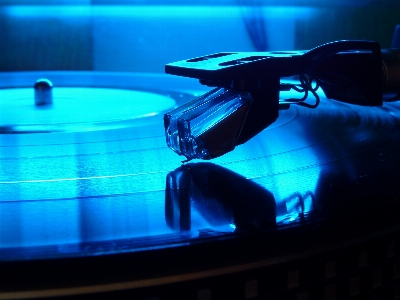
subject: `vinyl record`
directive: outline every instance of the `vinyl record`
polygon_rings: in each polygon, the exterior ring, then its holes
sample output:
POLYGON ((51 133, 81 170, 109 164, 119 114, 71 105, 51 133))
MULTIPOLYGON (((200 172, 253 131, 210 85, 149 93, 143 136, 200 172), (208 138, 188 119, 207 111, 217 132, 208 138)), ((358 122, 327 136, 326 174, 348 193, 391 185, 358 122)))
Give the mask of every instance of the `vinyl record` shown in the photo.
POLYGON ((23 72, 0 74, 0 275, 0 298, 46 297, 109 294, 147 299, 176 299, 177 295, 186 299, 270 299, 278 299, 306 294, 317 299, 335 279, 340 277, 341 285, 335 282, 335 297, 351 295, 355 291, 361 295, 373 295, 377 269, 381 277, 378 287, 393 296, 396 290, 393 280, 397 264, 400 197, 400 103, 386 103, 381 107, 361 107, 329 100, 321 94, 321 104, 316 110, 293 105, 290 109, 281 111, 277 121, 247 143, 212 161, 195 161, 182 165, 183 159, 166 147, 163 124, 164 113, 207 90, 194 80, 153 74, 77 72, 23 72), (41 77, 53 83, 51 103, 36 106, 34 84, 41 77), (359 273, 363 266, 363 253, 367 253, 368 276, 359 273), (306 265, 314 259, 322 262, 311 269, 306 265))

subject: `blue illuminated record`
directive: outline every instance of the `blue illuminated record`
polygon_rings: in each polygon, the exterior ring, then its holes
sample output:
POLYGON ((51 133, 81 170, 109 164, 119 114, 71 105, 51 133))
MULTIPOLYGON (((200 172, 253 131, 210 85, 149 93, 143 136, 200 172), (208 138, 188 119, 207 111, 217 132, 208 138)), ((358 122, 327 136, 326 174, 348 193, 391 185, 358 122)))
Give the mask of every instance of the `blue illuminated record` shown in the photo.
MULTIPOLYGON (((175 233, 176 225, 170 227, 165 219, 165 190, 168 174, 181 165, 181 158, 167 147, 164 135, 161 111, 168 110, 184 95, 165 97, 174 93, 168 91, 170 85, 165 87, 165 95, 138 90, 72 87, 62 87, 54 90, 55 99, 51 108, 34 108, 30 89, 0 89, 2 106, 1 115, 2 124, 17 124, 21 127, 35 125, 60 128, 65 125, 68 130, 49 133, 21 134, 0 134, 0 199, 1 247, 21 247, 110 240, 175 233), (134 119, 143 120, 140 126, 107 126, 117 121, 134 119), (98 123, 104 124, 106 130, 89 130, 98 123), (155 118, 155 122, 148 122, 148 118, 155 118), (16 101, 9 101, 16 94, 16 101)), ((275 220, 277 224, 288 224, 299 219, 299 213, 310 213, 322 203, 318 196, 321 177, 330 172, 330 163, 351 157, 381 143, 396 125, 392 120, 398 120, 398 107, 394 104, 383 108, 362 108, 325 100, 316 111, 295 106, 281 113, 277 121, 253 139, 212 162, 250 180, 255 184, 272 193, 276 203, 275 220)), ((200 228, 210 228, 223 232, 233 232, 237 226, 232 213, 226 213, 213 199, 216 208, 221 214, 209 219, 210 206, 194 205, 191 215, 191 232, 196 236, 200 228)), ((345 164, 347 180, 355 180, 358 170, 351 160, 345 164)), ((202 204, 202 191, 196 194, 202 204)), ((203 175, 205 181, 213 171, 203 175)), ((196 176, 199 171, 185 176, 196 176)), ((83 85, 87 77, 83 76, 81 80, 83 85)))

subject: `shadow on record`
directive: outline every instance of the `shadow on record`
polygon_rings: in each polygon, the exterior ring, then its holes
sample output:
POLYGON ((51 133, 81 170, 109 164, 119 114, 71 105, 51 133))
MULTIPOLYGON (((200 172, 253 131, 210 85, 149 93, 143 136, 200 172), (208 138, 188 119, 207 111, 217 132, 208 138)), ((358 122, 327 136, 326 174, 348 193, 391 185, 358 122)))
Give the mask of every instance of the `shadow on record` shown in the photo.
POLYGON ((211 163, 191 163, 182 166, 167 174, 165 196, 165 214, 167 225, 174 230, 184 231, 193 229, 200 218, 210 225, 210 229, 219 230, 219 228, 229 227, 236 232, 272 229, 276 227, 276 206, 273 194, 261 186, 230 170, 211 163))

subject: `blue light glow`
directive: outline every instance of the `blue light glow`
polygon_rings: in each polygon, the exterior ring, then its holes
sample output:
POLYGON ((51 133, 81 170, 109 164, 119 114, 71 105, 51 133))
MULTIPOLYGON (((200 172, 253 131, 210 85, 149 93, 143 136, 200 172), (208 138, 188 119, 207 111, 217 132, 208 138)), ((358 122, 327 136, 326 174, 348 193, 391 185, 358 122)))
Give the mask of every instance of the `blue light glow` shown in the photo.
MULTIPOLYGON (((201 19, 232 17, 241 18, 241 11, 250 7, 232 6, 223 6, 213 5, 207 6, 203 5, 199 6, 175 5, 171 5, 161 6, 163 5, 148 6, 144 5, 126 6, 121 5, 117 6, 97 6, 75 5, 73 6, 8 6, 3 8, 7 15, 14 17, 42 17, 46 16, 71 17, 75 16, 114 17, 155 18, 163 17, 174 18, 203 18, 201 19)), ((278 19, 281 18, 289 19, 290 18, 295 19, 308 18, 315 12, 315 8, 310 7, 278 6, 265 6, 261 7, 263 15, 268 18, 278 19)))
MULTIPOLYGON (((245 7, 236 6, 176 5, 158 5, 148 6, 144 5, 124 6, 7 6, 0 9, 6 17, 16 20, 21 19, 25 22, 32 20, 44 21, 56 20, 62 24, 72 24, 86 30, 92 35, 93 59, 93 69, 102 71, 155 72, 163 73, 165 64, 170 62, 211 53, 226 51, 252 51, 257 50, 258 40, 263 40, 268 47, 262 50, 290 50, 295 48, 296 22, 301 19, 307 18, 316 13, 316 8, 307 7, 279 6, 268 6, 257 8, 258 14, 263 21, 261 33, 253 33, 252 20, 254 14, 245 7)), ((57 38, 52 36, 53 42, 60 43, 57 38)), ((20 34, 22 39, 26 32, 20 34)))

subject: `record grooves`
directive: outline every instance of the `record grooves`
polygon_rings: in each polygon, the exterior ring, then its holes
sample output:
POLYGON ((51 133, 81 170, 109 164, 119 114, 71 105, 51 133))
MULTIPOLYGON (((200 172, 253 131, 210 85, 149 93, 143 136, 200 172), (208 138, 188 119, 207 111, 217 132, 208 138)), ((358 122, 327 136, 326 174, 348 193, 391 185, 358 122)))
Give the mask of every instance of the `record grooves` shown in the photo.
MULTIPOLYGON (((0 124, 0 298, 71 296, 107 292, 122 297, 134 296, 145 299, 155 297, 173 299, 178 290, 188 299, 196 299, 201 291, 210 290, 215 299, 223 299, 222 294, 241 299, 247 297, 246 287, 256 279, 260 298, 267 293, 260 286, 269 286, 276 298, 296 295, 315 283, 321 285, 321 292, 330 279, 324 276, 326 264, 335 260, 337 273, 345 281, 366 270, 352 264, 366 251, 371 263, 368 273, 380 268, 382 275, 382 286, 393 294, 396 288, 388 278, 394 274, 399 246, 400 173, 400 103, 390 103, 378 108, 352 106, 322 98, 320 107, 313 110, 296 106, 281 112, 277 121, 250 141, 231 152, 210 162, 198 161, 181 166, 181 158, 166 147, 162 119, 164 111, 203 92, 196 82, 186 79, 150 74, 71 72, 27 72, 0 75, 0 93, 15 91, 30 86, 39 78, 47 78, 60 88, 105 88, 129 96, 117 118, 110 117, 111 108, 98 117, 87 107, 80 111, 96 119, 87 120, 81 115, 74 121, 59 121, 66 116, 60 111, 59 119, 53 122, 26 122, 20 119, 0 124), (296 269, 300 275, 298 285, 279 288, 267 280, 272 273, 286 281, 296 269), (151 111, 130 110, 129 101, 138 103, 155 96, 155 109, 151 111), (318 259, 322 266, 307 270, 307 262, 318 259), (235 283, 233 289, 223 285, 226 280, 235 283)), ((33 114, 43 115, 53 109, 28 107, 33 114)), ((336 291, 338 296, 347 294, 350 288, 345 284, 336 291)), ((103 91, 104 102, 119 103, 103 91)), ((76 105, 86 100, 83 92, 76 105)), ((57 96, 52 107, 57 107, 57 96)))

